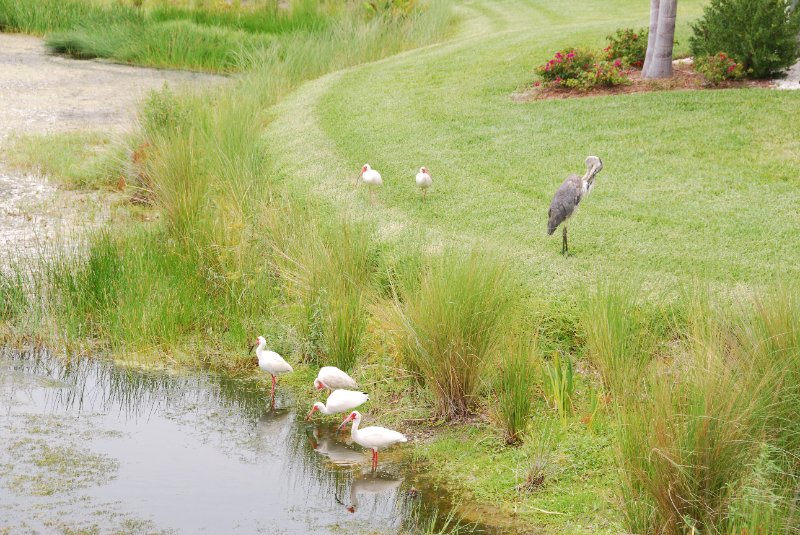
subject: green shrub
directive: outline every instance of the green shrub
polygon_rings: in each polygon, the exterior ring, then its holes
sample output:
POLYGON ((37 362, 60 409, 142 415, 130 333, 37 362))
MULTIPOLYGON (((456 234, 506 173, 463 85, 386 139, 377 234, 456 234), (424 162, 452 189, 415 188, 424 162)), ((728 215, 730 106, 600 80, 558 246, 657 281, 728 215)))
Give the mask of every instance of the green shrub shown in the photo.
POLYGON ((460 254, 453 252, 430 260, 423 273, 418 287, 409 291, 405 303, 397 302, 399 340, 406 366, 413 373, 417 373, 434 395, 438 415, 447 419, 462 417, 471 414, 476 402, 483 375, 495 356, 498 345, 504 337, 508 314, 512 308, 513 296, 505 266, 488 257, 473 253, 467 261, 460 254))
POLYGON ((695 58, 695 70, 703 75, 707 83, 711 85, 717 85, 723 81, 740 79, 745 76, 743 65, 737 62, 725 53, 721 52, 715 55, 695 58))
POLYGON ((599 59, 593 52, 582 49, 570 49, 568 50, 558 51, 552 59, 536 68, 536 72, 543 78, 545 87, 559 87, 583 90, 587 90, 596 87, 608 87, 627 84, 629 80, 623 68, 623 63, 621 59, 610 61, 599 59))
POLYGON ((160 90, 150 90, 147 94, 140 112, 140 121, 147 134, 152 136, 159 132, 166 133, 182 128, 188 121, 188 110, 182 105, 185 101, 179 100, 166 82, 160 90))
POLYGON ((690 39, 691 53, 696 57, 712 56, 724 51, 741 63, 747 75, 756 78, 764 78, 772 76, 793 64, 800 56, 800 45, 798 45, 798 35, 800 31, 800 10, 789 10, 790 4, 788 0, 711 0, 702 17, 693 27, 694 34, 690 39))
POLYGON ((531 419, 536 383, 536 375, 534 371, 534 360, 538 359, 536 343, 520 338, 510 343, 500 363, 500 370, 496 388, 499 413, 505 431, 507 444, 515 444, 521 442, 522 436, 531 419))
POLYGON ((616 59, 621 59, 624 64, 637 68, 642 68, 645 58, 649 32, 647 28, 643 28, 637 31, 631 28, 618 29, 615 34, 607 36, 608 45, 604 50, 606 60, 612 61, 616 59))

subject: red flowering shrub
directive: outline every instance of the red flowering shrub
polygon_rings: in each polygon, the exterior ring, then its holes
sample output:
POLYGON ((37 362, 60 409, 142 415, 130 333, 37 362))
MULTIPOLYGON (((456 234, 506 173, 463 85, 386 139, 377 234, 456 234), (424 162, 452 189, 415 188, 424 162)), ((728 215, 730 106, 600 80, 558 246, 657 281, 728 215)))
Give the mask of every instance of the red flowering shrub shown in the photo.
POLYGON ((746 74, 743 65, 732 58, 725 53, 721 52, 715 55, 695 58, 695 70, 703 75, 707 83, 711 85, 717 85, 725 80, 734 80, 743 78, 746 74))
POLYGON ((618 29, 615 34, 607 36, 608 46, 604 49, 605 59, 610 60, 620 59, 627 65, 637 68, 642 68, 645 58, 649 32, 645 27, 637 31, 631 28, 618 29))
MULTIPOLYGON (((625 84, 629 82, 622 60, 607 61, 599 59, 590 51, 582 49, 570 49, 557 52, 552 59, 536 68, 536 72, 543 80, 542 86, 551 87, 560 87, 584 90, 600 86, 612 86, 625 84)), ((540 82, 536 82, 537 87, 540 82)))
POLYGON ((556 52, 552 59, 536 68, 536 72, 542 77, 545 85, 557 84, 561 84, 563 80, 575 79, 583 72, 590 68, 596 61, 593 53, 587 50, 581 49, 571 49, 556 52))

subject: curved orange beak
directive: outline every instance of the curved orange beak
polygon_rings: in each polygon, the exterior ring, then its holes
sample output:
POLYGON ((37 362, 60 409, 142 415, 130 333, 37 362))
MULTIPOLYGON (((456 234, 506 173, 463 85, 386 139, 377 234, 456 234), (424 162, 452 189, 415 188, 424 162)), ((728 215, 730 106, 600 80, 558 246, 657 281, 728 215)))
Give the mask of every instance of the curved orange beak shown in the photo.
POLYGON ((342 429, 346 427, 346 424, 352 420, 352 416, 350 414, 342 423, 337 430, 337 432, 342 430, 342 429))

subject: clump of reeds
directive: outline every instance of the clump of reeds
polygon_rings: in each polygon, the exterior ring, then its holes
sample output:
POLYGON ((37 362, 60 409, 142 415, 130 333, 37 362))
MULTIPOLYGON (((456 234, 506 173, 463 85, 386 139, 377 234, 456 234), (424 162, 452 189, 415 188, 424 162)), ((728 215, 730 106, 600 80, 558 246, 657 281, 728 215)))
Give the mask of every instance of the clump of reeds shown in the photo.
POLYGON ((638 533, 733 533, 745 528, 755 533, 792 532, 791 519, 797 507, 794 495, 798 482, 796 406, 798 401, 800 350, 797 335, 797 300, 782 298, 760 301, 755 309, 739 314, 732 310, 715 310, 703 299, 692 305, 682 348, 672 361, 649 368, 635 390, 615 392, 616 398, 625 397, 617 409, 619 454, 624 484, 625 511, 629 530, 638 533))
POLYGON ((370 298, 375 270, 375 253, 371 230, 367 225, 346 220, 341 220, 325 228, 320 227, 318 222, 307 221, 305 213, 298 213, 287 207, 268 218, 265 224, 270 230, 271 245, 275 255, 272 261, 292 295, 299 301, 302 310, 299 327, 304 343, 302 349, 306 360, 318 365, 331 364, 345 370, 350 370, 361 352, 368 319, 367 305, 370 298))
POLYGON ((498 401, 498 411, 505 433, 506 442, 511 445, 520 443, 533 415, 533 401, 538 381, 535 371, 539 363, 537 342, 521 336, 507 343, 506 350, 502 352, 499 361, 499 372, 495 390, 498 401))
POLYGON ((574 366, 569 356, 562 356, 556 352, 551 360, 542 360, 540 365, 542 377, 543 393, 546 401, 558 414, 563 424, 566 425, 567 419, 573 412, 573 397, 575 388, 574 377, 574 366))
POLYGON ((417 373, 434 394, 438 416, 448 419, 470 415, 475 405, 485 371, 496 356, 498 347, 507 331, 507 320, 513 307, 513 289, 504 265, 493 259, 475 252, 466 259, 455 251, 432 258, 424 268, 417 287, 403 294, 407 296, 403 302, 397 301, 398 329, 405 362, 410 371, 417 373))
POLYGON ((604 286, 585 300, 581 312, 581 325, 585 331, 587 355, 590 361, 599 372, 606 388, 615 396, 624 396, 634 393, 647 365, 652 357, 654 344, 645 323, 639 315, 630 290, 621 286, 614 287, 604 286))

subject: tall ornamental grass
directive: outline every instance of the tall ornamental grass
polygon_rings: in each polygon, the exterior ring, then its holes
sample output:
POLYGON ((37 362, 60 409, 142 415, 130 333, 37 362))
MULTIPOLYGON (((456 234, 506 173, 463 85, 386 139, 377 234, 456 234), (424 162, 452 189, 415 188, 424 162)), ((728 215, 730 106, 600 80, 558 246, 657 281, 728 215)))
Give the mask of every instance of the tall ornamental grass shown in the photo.
POLYGON ((475 407, 485 374, 497 355, 497 350, 507 331, 507 323, 513 308, 513 288, 505 267, 491 258, 474 253, 466 259, 455 251, 432 258, 422 273, 418 287, 406 292, 406 301, 396 303, 398 330, 405 363, 412 372, 416 372, 433 394, 438 415, 446 420, 470 415, 475 407))
POLYGON ((717 310, 701 300, 692 306, 681 351, 670 361, 661 362, 647 371, 637 397, 630 398, 617 410, 619 459, 623 481, 624 508, 629 530, 636 533, 751 533, 797 533, 798 437, 797 412, 800 356, 797 293, 761 301, 740 313, 731 309, 717 310))

